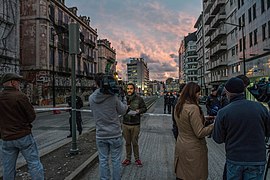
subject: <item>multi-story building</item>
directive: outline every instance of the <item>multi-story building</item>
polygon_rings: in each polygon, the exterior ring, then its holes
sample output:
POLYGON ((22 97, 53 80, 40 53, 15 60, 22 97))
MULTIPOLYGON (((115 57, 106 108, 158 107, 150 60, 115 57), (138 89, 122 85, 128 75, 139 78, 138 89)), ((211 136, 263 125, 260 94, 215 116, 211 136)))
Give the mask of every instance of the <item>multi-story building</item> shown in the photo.
POLYGON ((0 76, 4 73, 10 72, 19 74, 20 73, 19 58, 19 39, 20 35, 19 34, 20 19, 19 8, 20 10, 19 0, 10 0, 8 1, 0 1, 0 76))
POLYGON ((207 93, 205 92, 206 87, 204 75, 205 73, 204 65, 205 61, 204 48, 204 40, 203 17, 203 13, 201 13, 196 22, 194 26, 194 28, 197 28, 196 34, 197 38, 196 46, 196 50, 198 57, 197 56, 198 65, 197 70, 198 74, 197 79, 198 79, 198 83, 200 86, 202 90, 202 94, 203 94, 207 93))
POLYGON ((206 64, 206 70, 210 72, 210 80, 209 84, 213 86, 217 86, 224 82, 228 79, 228 65, 227 67, 228 62, 226 54, 227 50, 227 44, 226 27, 223 22, 224 22, 226 18, 225 3, 226 0, 204 0, 203 7, 204 17, 205 37, 205 46, 207 49, 205 54, 209 60, 206 64))
POLYGON ((179 56, 178 65, 178 69, 179 83, 182 84, 185 82, 184 77, 184 61, 185 51, 184 44, 184 40, 182 40, 180 44, 180 46, 178 52, 179 56))
POLYGON ((198 69, 197 71, 198 65, 196 49, 196 40, 197 42, 196 32, 192 32, 194 33, 189 33, 188 35, 184 37, 184 52, 183 63, 184 79, 185 83, 192 82, 198 82, 197 75, 198 77, 198 69))
POLYGON ((127 70, 128 82, 131 82, 135 84, 138 89, 138 92, 141 94, 148 94, 148 90, 149 74, 149 70, 146 63, 143 58, 130 58, 128 63, 127 64, 127 70))
POLYGON ((107 73, 115 73, 116 71, 116 51, 112 46, 111 48, 111 43, 106 39, 100 39, 97 41, 98 49, 98 72, 107 73))
POLYGON ((242 73, 244 68, 247 75, 250 78, 251 82, 255 82, 264 77, 268 79, 270 75, 270 65, 269 67, 270 59, 270 0, 252 0, 248 1, 238 0, 237 4, 236 19, 238 20, 238 24, 240 24, 244 27, 237 27, 238 35, 238 57, 242 59, 241 64, 241 71, 242 73), (243 59, 243 55, 245 55, 245 64, 244 66, 243 59), (244 34, 244 37, 241 35, 244 34))
POLYGON ((20 28, 21 36, 20 42, 21 56, 21 70, 24 76, 29 82, 27 89, 28 94, 32 103, 37 104, 65 103, 65 90, 70 88, 71 84, 71 59, 69 55, 69 39, 68 24, 72 22, 78 23, 80 27, 80 37, 81 41, 80 45, 81 53, 76 56, 76 82, 77 92, 81 92, 90 89, 94 84, 93 76, 97 71, 97 29, 93 29, 90 25, 90 18, 85 16, 82 17, 77 15, 77 8, 75 7, 69 8, 65 6, 65 1, 63 0, 54 1, 42 0, 39 1, 34 0, 20 1, 21 9, 21 24, 20 28))

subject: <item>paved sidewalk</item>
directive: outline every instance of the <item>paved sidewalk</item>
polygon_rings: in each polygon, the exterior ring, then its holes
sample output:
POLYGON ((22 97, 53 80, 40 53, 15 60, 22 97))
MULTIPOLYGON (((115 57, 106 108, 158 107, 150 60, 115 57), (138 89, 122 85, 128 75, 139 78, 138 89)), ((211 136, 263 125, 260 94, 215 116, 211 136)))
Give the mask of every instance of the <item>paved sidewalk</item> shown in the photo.
MULTIPOLYGON (((163 101, 158 100, 154 107, 147 112, 152 114, 150 115, 146 115, 142 118, 140 138, 139 137, 140 154, 143 165, 143 167, 137 167, 134 162, 134 159, 132 159, 132 164, 122 169, 122 179, 125 180, 146 180, 144 179, 151 180, 157 179, 164 180, 175 180, 174 167, 173 169, 174 153, 175 141, 171 130, 172 128, 172 124, 171 115, 167 114, 161 114, 163 111, 163 101)), ((223 168, 225 160, 224 149, 224 145, 219 145, 213 142, 212 138, 207 138, 209 153, 209 180, 220 180, 222 176, 223 168)), ((98 180, 98 164, 96 164, 85 176, 80 179, 84 180, 98 180)), ((123 155, 122 159, 126 158, 125 157, 125 146, 123 155)))

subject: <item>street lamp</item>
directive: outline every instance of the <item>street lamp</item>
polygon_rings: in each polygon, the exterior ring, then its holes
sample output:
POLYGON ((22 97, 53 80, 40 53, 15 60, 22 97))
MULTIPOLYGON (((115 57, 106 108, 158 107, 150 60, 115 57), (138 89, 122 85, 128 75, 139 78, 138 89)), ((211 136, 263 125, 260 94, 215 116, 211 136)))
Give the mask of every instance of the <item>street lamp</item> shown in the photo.
POLYGON ((221 22, 224 24, 226 24, 241 28, 242 36, 242 40, 243 54, 243 74, 246 75, 246 62, 245 53, 244 38, 244 24, 236 24, 230 23, 223 21, 221 22))

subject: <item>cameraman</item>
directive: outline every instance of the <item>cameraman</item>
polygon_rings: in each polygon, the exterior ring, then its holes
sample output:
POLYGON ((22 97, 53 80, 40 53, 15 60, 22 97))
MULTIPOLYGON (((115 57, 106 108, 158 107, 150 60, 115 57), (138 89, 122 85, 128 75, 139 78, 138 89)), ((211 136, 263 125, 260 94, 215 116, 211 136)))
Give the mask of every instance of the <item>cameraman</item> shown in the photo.
POLYGON ((89 103, 92 110, 96 126, 96 142, 98 150, 99 156, 99 165, 100 179, 110 179, 110 170, 108 160, 111 155, 112 166, 113 171, 112 175, 114 180, 121 180, 121 164, 122 146, 123 142, 122 138, 121 123, 118 115, 123 115, 127 112, 128 106, 126 105, 125 98, 122 103, 114 93, 115 86, 111 88, 111 85, 116 84, 115 80, 113 76, 105 75, 102 73, 98 73, 95 78, 95 82, 98 87, 89 98, 89 103))

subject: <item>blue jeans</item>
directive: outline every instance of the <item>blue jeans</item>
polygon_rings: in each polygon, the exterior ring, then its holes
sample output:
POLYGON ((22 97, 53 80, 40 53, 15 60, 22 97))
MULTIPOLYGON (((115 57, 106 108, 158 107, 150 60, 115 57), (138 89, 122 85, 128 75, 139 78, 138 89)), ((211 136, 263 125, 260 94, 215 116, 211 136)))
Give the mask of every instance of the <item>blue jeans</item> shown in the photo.
POLYGON ((2 144, 2 153, 3 175, 3 179, 6 180, 11 180, 15 179, 16 171, 16 163, 19 152, 21 152, 25 159, 27 163, 29 172, 30 172, 32 180, 43 180, 44 178, 44 172, 43 167, 40 161, 40 160, 36 143, 32 135, 33 134, 30 134, 16 140, 7 141, 3 141, 2 144))
POLYGON ((227 180, 263 180, 264 172, 264 165, 242 165, 234 164, 230 162, 227 161, 226 163, 227 165, 227 180))
POLYGON ((120 138, 106 139, 96 139, 97 149, 98 147, 99 159, 99 163, 100 179, 103 180, 110 180, 111 175, 109 165, 109 158, 111 154, 112 168, 112 174, 113 180, 120 180, 121 178, 121 162, 122 148, 123 142, 122 137, 118 137, 120 138))

